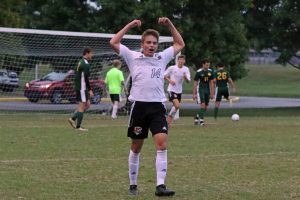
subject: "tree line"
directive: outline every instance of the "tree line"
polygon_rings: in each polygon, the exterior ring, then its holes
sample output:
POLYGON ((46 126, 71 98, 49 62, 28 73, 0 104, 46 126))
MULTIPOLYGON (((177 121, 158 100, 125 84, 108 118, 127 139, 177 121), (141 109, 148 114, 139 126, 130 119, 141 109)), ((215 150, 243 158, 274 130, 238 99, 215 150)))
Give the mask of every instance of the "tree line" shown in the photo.
POLYGON ((165 16, 171 19, 183 36, 186 46, 183 53, 187 55, 187 62, 196 69, 200 66, 200 61, 204 58, 212 59, 212 65, 222 62, 227 65, 234 80, 244 77, 247 72, 244 68, 244 64, 248 57, 249 49, 261 50, 268 47, 281 53, 278 62, 284 65, 289 64, 300 69, 300 64, 290 62, 292 57, 300 58, 298 53, 300 45, 299 35, 300 25, 300 0, 215 0, 132 0, 113 1, 109 0, 95 0, 97 6, 90 4, 85 0, 2 0, 0 7, 0 26, 5 27, 40 29, 53 30, 76 31, 110 33, 115 33, 131 20, 140 19, 143 23, 141 29, 131 30, 130 34, 140 34, 147 28, 153 28, 159 30, 162 35, 170 35, 168 31, 157 25, 158 16, 165 16))

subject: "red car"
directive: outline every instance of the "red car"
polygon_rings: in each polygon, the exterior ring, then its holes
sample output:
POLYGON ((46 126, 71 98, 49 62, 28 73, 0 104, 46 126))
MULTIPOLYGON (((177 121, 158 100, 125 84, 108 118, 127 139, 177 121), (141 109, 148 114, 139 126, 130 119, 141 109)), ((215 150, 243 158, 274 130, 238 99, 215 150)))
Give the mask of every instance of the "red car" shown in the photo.
MULTIPOLYGON (((76 97, 74 89, 74 72, 75 71, 71 70, 65 73, 57 72, 52 72, 40 79, 31 81, 25 84, 24 94, 30 102, 36 103, 41 99, 49 99, 52 103, 57 104, 62 103, 63 100, 67 100, 72 103, 76 103, 76 97)), ((93 79, 89 81, 94 94, 94 95, 91 99, 91 103, 95 104, 100 103, 102 97, 105 93, 106 89, 105 88, 105 84, 104 80, 98 79, 93 79)))

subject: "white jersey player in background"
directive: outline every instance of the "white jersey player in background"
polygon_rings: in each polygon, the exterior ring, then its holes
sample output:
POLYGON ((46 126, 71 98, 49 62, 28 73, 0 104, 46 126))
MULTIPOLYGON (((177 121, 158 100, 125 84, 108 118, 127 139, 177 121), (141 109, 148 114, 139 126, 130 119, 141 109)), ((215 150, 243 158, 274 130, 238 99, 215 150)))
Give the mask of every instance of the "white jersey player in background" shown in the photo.
POLYGON ((159 34, 155 29, 148 29, 142 34, 141 44, 142 52, 133 51, 121 43, 122 38, 130 29, 141 26, 141 20, 134 20, 122 28, 110 41, 111 46, 125 61, 129 69, 132 80, 132 87, 130 93, 129 100, 133 101, 130 115, 127 135, 131 138, 131 147, 128 158, 130 187, 129 185, 129 195, 138 195, 137 184, 137 180, 139 168, 139 157, 144 141, 148 136, 148 131, 151 130, 156 149, 156 185, 155 196, 173 196, 175 192, 166 188, 165 184, 165 180, 167 172, 167 149, 168 127, 165 115, 166 111, 164 103, 166 99, 164 91, 164 73, 167 65, 185 46, 183 39, 171 21, 165 17, 161 17, 158 21, 159 24, 168 28, 173 37, 173 45, 161 52, 156 52, 158 48, 159 34))
POLYGON ((177 58, 177 64, 169 67, 165 72, 164 78, 169 82, 167 90, 168 92, 169 97, 169 101, 173 103, 173 105, 169 113, 168 112, 167 120, 169 126, 174 118, 175 120, 175 116, 179 111, 182 93, 182 88, 184 81, 189 82, 191 81, 191 77, 189 68, 183 64, 185 64, 185 55, 179 55, 177 58))

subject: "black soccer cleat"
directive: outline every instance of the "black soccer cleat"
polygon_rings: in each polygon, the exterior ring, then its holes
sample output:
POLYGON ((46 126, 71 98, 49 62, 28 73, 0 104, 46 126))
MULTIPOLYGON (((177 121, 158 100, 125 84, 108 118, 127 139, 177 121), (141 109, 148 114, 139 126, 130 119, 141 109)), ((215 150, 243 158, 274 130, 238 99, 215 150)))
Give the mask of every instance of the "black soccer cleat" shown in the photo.
POLYGON ((194 120, 194 125, 198 125, 199 123, 199 118, 195 117, 194 120))
POLYGON ((204 126, 205 124, 204 120, 202 119, 204 118, 200 118, 199 120, 199 124, 200 126, 204 126))
POLYGON ((137 185, 130 185, 128 193, 130 195, 137 195, 138 194, 137 185))
POLYGON ((156 188, 155 195, 158 196, 171 196, 175 195, 175 191, 174 191, 167 189, 165 185, 163 184, 156 186, 156 188))

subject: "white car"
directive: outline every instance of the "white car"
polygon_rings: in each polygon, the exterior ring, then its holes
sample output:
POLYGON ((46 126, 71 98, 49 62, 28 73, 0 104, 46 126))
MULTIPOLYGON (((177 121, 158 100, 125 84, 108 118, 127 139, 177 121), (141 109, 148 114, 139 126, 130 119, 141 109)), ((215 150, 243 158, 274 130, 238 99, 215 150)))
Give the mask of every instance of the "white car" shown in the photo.
POLYGON ((2 89, 2 91, 9 92, 13 92, 13 90, 19 87, 19 79, 17 73, 12 71, 8 71, 5 69, 0 69, 0 89, 2 89))

